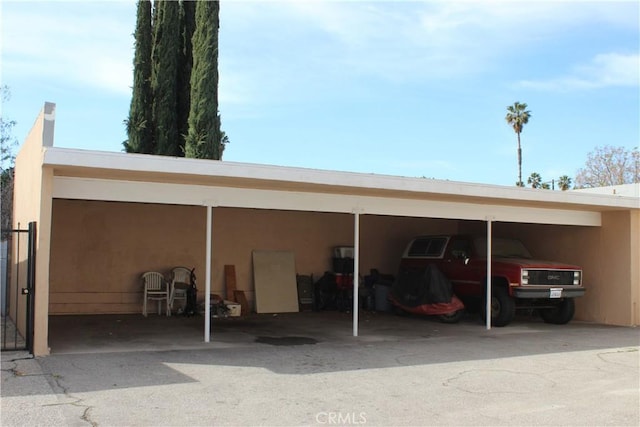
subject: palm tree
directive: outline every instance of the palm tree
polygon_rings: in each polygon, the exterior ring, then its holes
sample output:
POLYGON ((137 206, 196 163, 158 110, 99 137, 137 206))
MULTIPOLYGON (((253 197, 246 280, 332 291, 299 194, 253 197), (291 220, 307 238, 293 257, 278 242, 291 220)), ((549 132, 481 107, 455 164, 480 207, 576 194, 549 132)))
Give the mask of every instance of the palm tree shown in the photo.
POLYGON ((508 124, 513 128, 517 135, 518 145, 518 166, 519 172, 517 185, 523 188, 524 184, 522 181, 522 162, 521 149, 520 134, 522 131, 525 124, 527 124, 530 117, 531 116, 530 111, 526 110, 528 104, 516 102, 512 105, 507 107, 508 112, 505 118, 508 124))
POLYGON ((541 187, 543 185, 541 175, 535 172, 533 172, 528 179, 528 184, 530 184, 532 188, 536 189, 541 187))
POLYGON ((558 185, 561 190, 565 191, 569 189, 572 183, 572 179, 568 176, 564 175, 558 178, 558 185))

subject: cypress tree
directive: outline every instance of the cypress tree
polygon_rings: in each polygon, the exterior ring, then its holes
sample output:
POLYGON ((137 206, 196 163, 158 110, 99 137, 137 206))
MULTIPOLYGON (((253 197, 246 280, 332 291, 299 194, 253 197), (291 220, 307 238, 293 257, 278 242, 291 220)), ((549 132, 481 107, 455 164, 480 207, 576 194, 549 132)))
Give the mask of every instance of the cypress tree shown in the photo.
POLYGON ((156 27, 158 14, 159 12, 159 6, 160 0, 154 0, 153 5, 152 24, 152 28, 155 29, 156 27))
POLYGON ((182 47, 180 27, 180 3, 172 1, 162 1, 157 4, 154 19, 155 26, 154 33, 152 80, 153 102, 153 121, 155 125, 155 154, 177 156, 181 155, 179 137, 177 108, 178 98, 178 66, 182 47))
POLYGON ((151 79, 151 61, 152 39, 151 14, 151 2, 147 0, 139 0, 137 7, 137 18, 135 34, 134 73, 133 91, 128 119, 125 121, 127 128, 128 140, 123 143, 126 152, 141 153, 154 153, 154 147, 153 139, 154 129, 150 107, 152 102, 151 79))
POLYGON ((178 83, 178 128, 180 139, 180 155, 184 155, 185 146, 185 139, 188 132, 188 121, 190 106, 190 82, 193 60, 192 43, 192 39, 195 28, 195 1, 189 0, 183 0, 181 3, 182 7, 181 14, 181 37, 182 45, 181 56, 179 64, 178 83))
POLYGON ((196 6, 196 13, 195 17, 196 27, 193 37, 193 66, 191 76, 191 89, 190 110, 188 122, 189 127, 185 148, 185 155, 189 157, 213 159, 220 159, 224 145, 221 140, 220 119, 218 112, 218 41, 219 19, 219 1, 197 1, 196 6))

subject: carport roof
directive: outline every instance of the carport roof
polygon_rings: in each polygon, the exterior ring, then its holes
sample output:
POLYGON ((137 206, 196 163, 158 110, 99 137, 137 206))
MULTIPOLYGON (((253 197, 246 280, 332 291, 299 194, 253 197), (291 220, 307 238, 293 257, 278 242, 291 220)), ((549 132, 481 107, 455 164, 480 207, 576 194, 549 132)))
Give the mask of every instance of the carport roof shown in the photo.
POLYGON ((359 211, 363 213, 412 216, 452 217, 450 212, 442 216, 425 208, 425 202, 445 204, 447 209, 460 212, 455 218, 468 219, 481 219, 492 214, 490 209, 481 209, 473 215, 464 214, 459 210, 495 206, 520 210, 520 215, 494 216, 496 220, 594 225, 602 211, 640 209, 640 198, 598 194, 575 191, 545 191, 532 189, 430 179, 311 169, 163 156, 94 151, 53 147, 44 147, 43 167, 54 169, 54 197, 187 204, 344 212, 359 211), (124 187, 139 188, 128 196, 113 197, 115 188, 99 192, 105 185, 119 185, 120 194, 124 187), (565 221, 559 220, 555 214, 553 220, 534 220, 541 210, 557 212, 560 216, 569 215, 565 221), (166 196, 155 199, 146 195, 142 185, 147 185, 157 193, 160 189, 166 196), (587 221, 573 219, 577 215, 591 215, 587 221), (259 195, 253 204, 242 199, 259 195), (282 204, 272 201, 273 197, 282 197, 282 204), (309 199, 309 195, 317 195, 316 203, 309 199), (294 195, 307 195, 296 201, 294 195), (175 191, 175 200, 171 200, 171 191, 175 191), (184 194, 187 187, 190 191, 190 197, 184 194), (95 191, 89 192, 91 186, 95 191))

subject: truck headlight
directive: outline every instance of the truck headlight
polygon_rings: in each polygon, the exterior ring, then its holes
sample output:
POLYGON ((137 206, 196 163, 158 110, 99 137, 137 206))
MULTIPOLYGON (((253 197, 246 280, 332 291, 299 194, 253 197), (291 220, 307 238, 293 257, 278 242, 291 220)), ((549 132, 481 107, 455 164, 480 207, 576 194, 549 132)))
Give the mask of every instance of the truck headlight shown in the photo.
POLYGON ((581 272, 579 271, 574 271, 574 275, 573 282, 574 285, 580 285, 581 283, 581 272))
POLYGON ((522 285, 527 285, 529 280, 529 271, 527 270, 522 270, 521 279, 522 285))

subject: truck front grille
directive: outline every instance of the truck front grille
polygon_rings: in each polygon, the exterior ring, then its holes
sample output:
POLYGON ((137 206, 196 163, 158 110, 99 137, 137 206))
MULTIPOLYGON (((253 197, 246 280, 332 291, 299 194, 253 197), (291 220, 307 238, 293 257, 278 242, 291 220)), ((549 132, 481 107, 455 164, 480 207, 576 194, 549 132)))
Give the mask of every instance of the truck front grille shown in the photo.
POLYGON ((528 276, 527 284, 532 285, 556 285, 560 286, 567 285, 579 285, 580 281, 580 273, 572 270, 525 270, 523 273, 523 279, 528 276))

